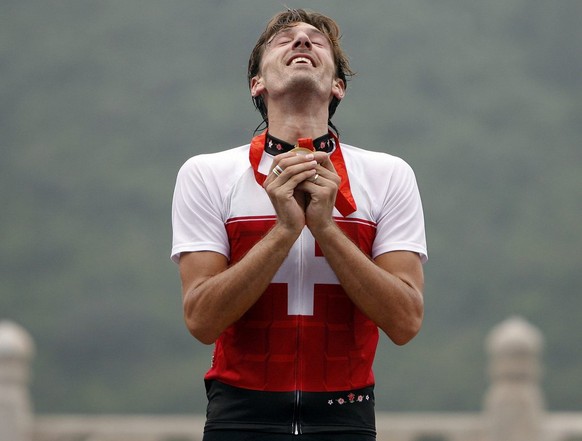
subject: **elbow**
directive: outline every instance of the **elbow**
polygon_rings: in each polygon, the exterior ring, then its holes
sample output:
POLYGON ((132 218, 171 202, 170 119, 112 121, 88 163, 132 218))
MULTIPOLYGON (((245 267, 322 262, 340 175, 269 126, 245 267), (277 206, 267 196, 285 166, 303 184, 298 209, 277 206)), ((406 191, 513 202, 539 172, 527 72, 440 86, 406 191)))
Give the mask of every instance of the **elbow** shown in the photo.
POLYGON ((386 333, 393 343, 399 346, 402 346, 408 343, 420 332, 422 320, 418 320, 414 321, 411 320, 407 326, 401 326, 394 330, 390 332, 384 331, 386 333))
POLYGON ((420 331, 422 326, 424 310, 422 302, 416 306, 412 312, 410 312, 393 323, 381 328, 393 343, 399 346, 402 346, 410 342, 420 331))
POLYGON ((186 326, 191 335, 197 340, 202 343, 206 345, 210 345, 214 344, 220 334, 194 320, 185 317, 186 326))
POLYGON ((211 336, 207 335, 199 335, 194 337, 200 342, 206 345, 211 345, 215 343, 218 337, 211 336))
POLYGON ((191 302, 184 301, 183 308, 185 325, 192 336, 205 345, 210 345, 215 343, 219 336, 221 331, 215 329, 209 321, 203 319, 203 315, 198 312, 191 302))

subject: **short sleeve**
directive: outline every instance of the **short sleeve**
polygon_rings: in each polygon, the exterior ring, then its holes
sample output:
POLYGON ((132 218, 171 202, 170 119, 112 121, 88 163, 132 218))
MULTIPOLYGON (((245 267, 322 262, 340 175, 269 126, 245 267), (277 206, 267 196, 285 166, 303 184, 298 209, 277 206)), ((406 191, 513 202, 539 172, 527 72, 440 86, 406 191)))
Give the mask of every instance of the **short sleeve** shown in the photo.
POLYGON ((419 191, 415 175, 412 169, 405 161, 398 159, 389 180, 381 207, 381 211, 378 216, 376 236, 371 254, 375 257, 387 252, 403 250, 412 251, 418 253, 423 263, 428 259, 424 221, 424 215, 419 191))
POLYGON ((213 184, 215 180, 211 175, 211 167, 204 163, 201 157, 195 157, 188 160, 181 168, 178 173, 172 203, 172 242, 171 259, 177 263, 181 253, 196 251, 214 251, 229 257, 228 240, 221 211, 223 203, 221 199, 220 192, 213 184))

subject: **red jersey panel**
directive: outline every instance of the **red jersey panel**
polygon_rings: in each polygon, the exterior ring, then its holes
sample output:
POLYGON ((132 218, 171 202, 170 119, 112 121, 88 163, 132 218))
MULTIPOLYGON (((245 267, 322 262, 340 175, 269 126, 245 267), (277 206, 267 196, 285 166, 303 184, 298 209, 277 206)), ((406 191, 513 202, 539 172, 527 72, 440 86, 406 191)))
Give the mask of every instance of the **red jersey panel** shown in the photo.
MULTIPOLYGON (((231 385, 249 389, 269 391, 328 391, 360 388, 374 384, 372 368, 378 337, 378 327, 360 312, 346 295, 309 231, 306 227, 273 281, 257 302, 242 318, 223 333, 217 342, 212 366, 205 379, 216 379, 231 385)), ((237 261, 270 230, 276 220, 273 216, 233 218, 226 223, 233 263, 237 261)), ((342 218, 336 219, 340 227, 365 253, 370 254, 376 227, 369 221, 342 218)))

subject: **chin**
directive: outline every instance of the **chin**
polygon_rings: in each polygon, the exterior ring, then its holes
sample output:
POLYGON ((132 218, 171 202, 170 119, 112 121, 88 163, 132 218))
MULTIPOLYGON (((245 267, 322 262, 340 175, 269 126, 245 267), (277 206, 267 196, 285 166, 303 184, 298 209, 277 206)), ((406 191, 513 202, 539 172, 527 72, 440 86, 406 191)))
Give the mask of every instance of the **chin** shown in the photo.
POLYGON ((306 72, 305 74, 296 75, 291 78, 287 86, 297 93, 318 93, 323 90, 322 83, 319 79, 314 77, 310 73, 306 72))

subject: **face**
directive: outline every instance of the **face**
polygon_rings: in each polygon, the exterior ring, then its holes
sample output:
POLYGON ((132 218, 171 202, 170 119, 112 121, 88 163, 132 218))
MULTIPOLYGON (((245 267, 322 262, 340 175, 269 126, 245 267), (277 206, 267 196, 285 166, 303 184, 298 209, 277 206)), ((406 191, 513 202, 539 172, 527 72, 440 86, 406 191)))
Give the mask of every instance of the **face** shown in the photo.
POLYGON ((311 94, 315 93, 328 103, 334 96, 339 99, 343 98, 345 91, 345 86, 342 80, 335 77, 336 68, 331 44, 325 35, 313 26, 305 23, 297 23, 275 34, 267 43, 261 60, 260 73, 251 79, 251 95, 256 96, 262 95, 266 102, 269 97, 291 92, 298 93, 305 91, 311 94))

